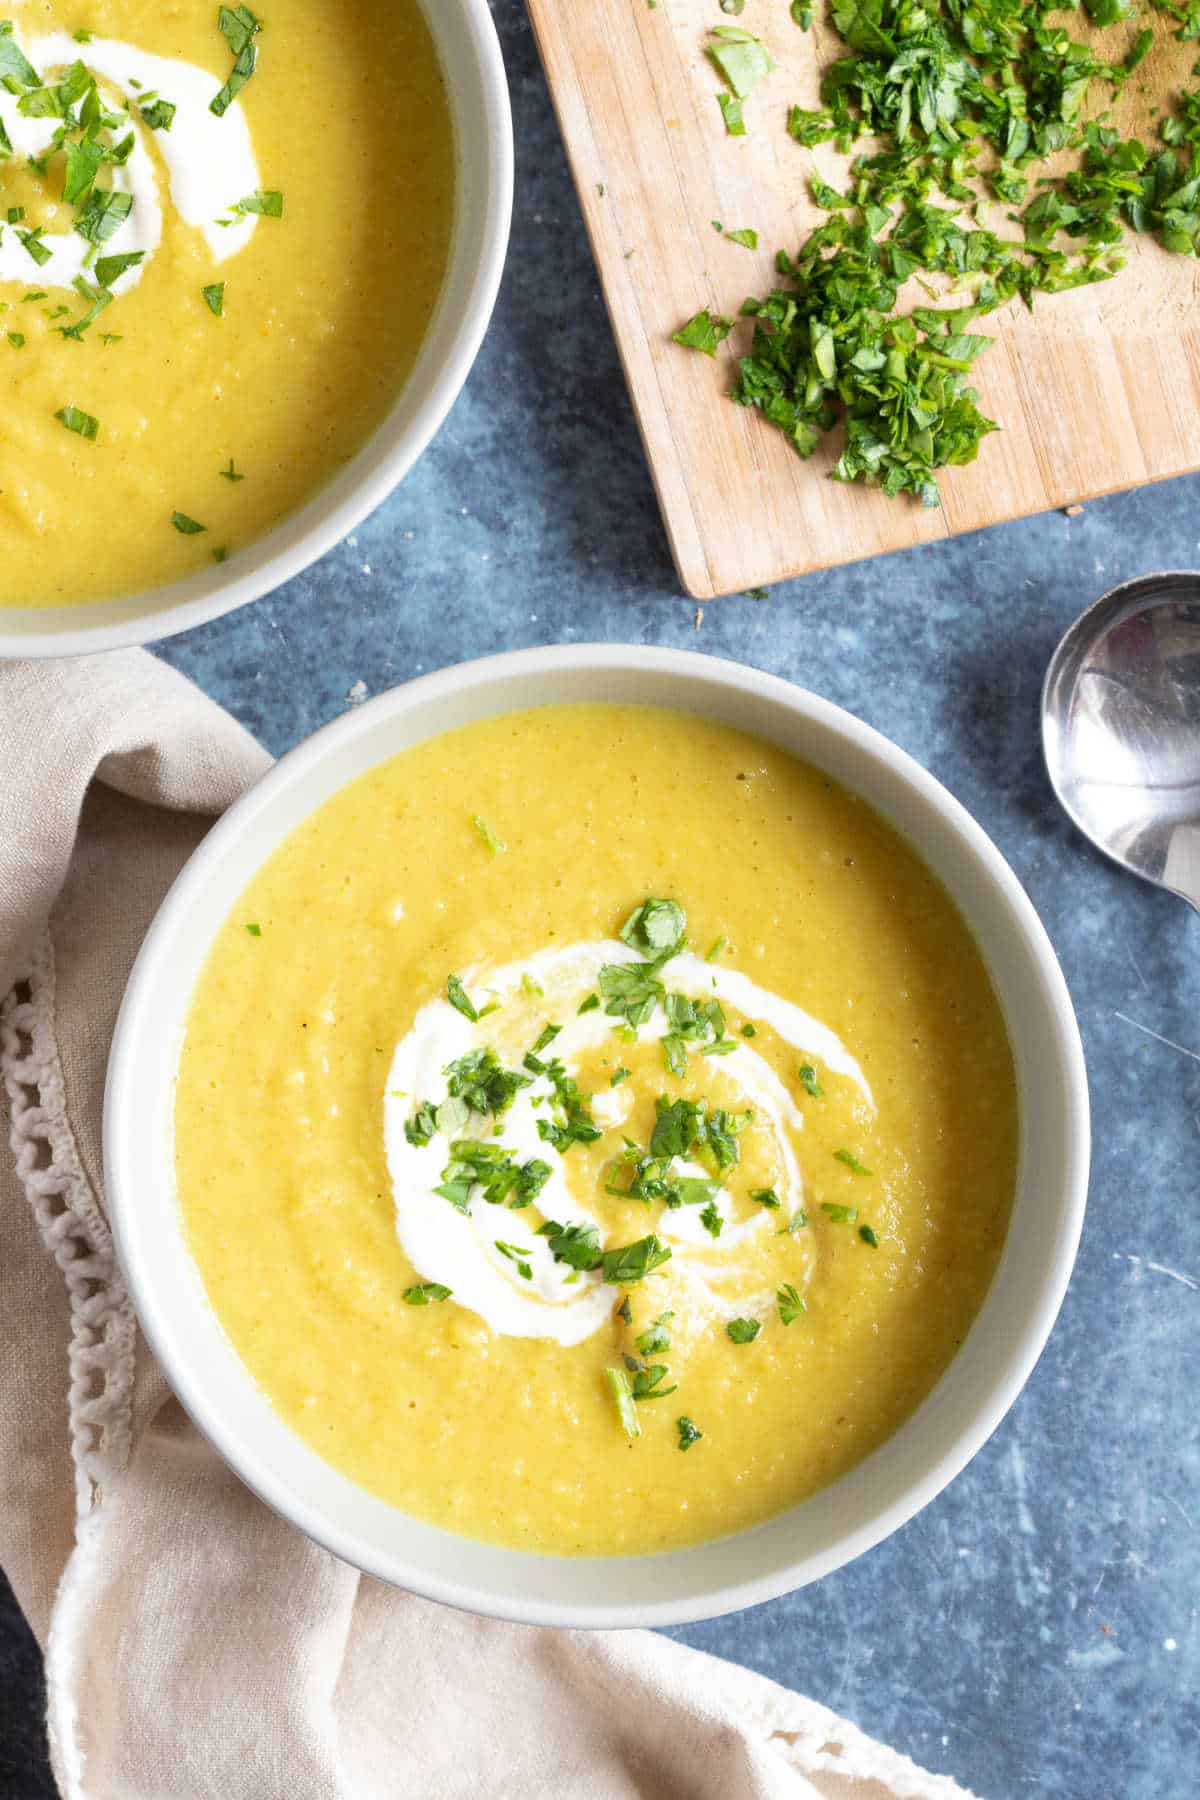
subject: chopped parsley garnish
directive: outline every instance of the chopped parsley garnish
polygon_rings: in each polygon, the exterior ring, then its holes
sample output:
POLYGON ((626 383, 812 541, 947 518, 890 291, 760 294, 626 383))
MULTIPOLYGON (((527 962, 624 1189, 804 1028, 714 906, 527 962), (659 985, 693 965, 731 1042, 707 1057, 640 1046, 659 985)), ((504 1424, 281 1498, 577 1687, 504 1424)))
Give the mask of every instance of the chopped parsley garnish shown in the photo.
POLYGON ((133 199, 132 194, 118 190, 93 188, 80 212, 75 224, 76 233, 92 244, 98 245, 108 241, 127 220, 132 209, 133 199))
POLYGON ((507 1259, 514 1263, 521 1278, 527 1280, 532 1280, 532 1269, 530 1263, 524 1259, 526 1254, 522 1247, 506 1243, 499 1240, 494 1240, 495 1248, 507 1259))
MULTIPOLYGON (((483 1202, 492 1205, 507 1204, 513 1210, 523 1209, 540 1193, 551 1173, 550 1166, 540 1159, 530 1159, 521 1165, 513 1154, 495 1143, 469 1139, 455 1139, 450 1146, 450 1161, 442 1171, 442 1180, 432 1191, 446 1200, 460 1212, 467 1213, 473 1190, 478 1186, 483 1202)), ((407 1123, 422 1131, 428 1121, 419 1114, 407 1123)), ((409 1142, 425 1142, 429 1140, 410 1137, 409 1142)))
POLYGON ((777 1291, 777 1302, 780 1321, 785 1326, 789 1325, 807 1310, 806 1302, 793 1284, 783 1284, 777 1291))
POLYGON ((411 1285, 404 1290, 402 1299, 411 1306, 426 1306, 433 1302, 441 1302, 451 1297, 452 1291, 448 1286, 434 1282, 411 1285))
POLYGON ((658 1316, 649 1327, 634 1339, 640 1353, 647 1357, 662 1353, 670 1349, 671 1341, 667 1327, 674 1316, 672 1312, 668 1311, 658 1316))
POLYGON ((236 483, 245 479, 244 473, 237 471, 235 466, 234 459, 230 457, 228 466, 218 471, 219 475, 231 483, 236 483))
POLYGON ((538 1235, 547 1237, 549 1250, 554 1259, 580 1271, 589 1272, 599 1267, 602 1259, 597 1228, 593 1225, 561 1225, 552 1220, 548 1220, 539 1228, 538 1235))
POLYGON ((577 1009, 577 1016, 583 1015, 599 1008, 601 1003, 598 994, 592 993, 587 996, 577 1009))
POLYGON ((208 529, 204 525, 182 512, 176 511, 172 513, 170 522, 177 531, 184 535, 193 535, 201 533, 208 529))
POLYGON ((836 1160, 842 1163, 856 1176, 870 1176, 873 1172, 860 1162, 856 1156, 847 1148, 839 1148, 833 1153, 836 1160))
POLYGON ((619 1420, 628 1437, 632 1439, 641 1436, 641 1427, 638 1417, 632 1389, 625 1369, 606 1367, 605 1377, 616 1408, 619 1420))
POLYGON ((624 1019, 635 1029, 649 1020, 665 995, 665 989, 654 973, 654 963, 604 964, 599 973, 600 994, 604 998, 606 1015, 624 1019))
POLYGON ((260 924, 256 922, 251 922, 246 924, 246 929, 249 935, 257 938, 262 936, 262 928, 260 924))
POLYGON ((283 211, 283 196, 280 191, 270 190, 259 190, 239 200, 230 210, 236 216, 254 215, 277 218, 282 217, 283 211))
POLYGON ((546 1074, 552 1083, 554 1116, 550 1118, 540 1117, 536 1123, 539 1137, 561 1153, 572 1144, 594 1142, 602 1135, 590 1112, 590 1096, 582 1092, 573 1078, 567 1075, 564 1065, 555 1058, 541 1064, 536 1057, 526 1056, 526 1068, 538 1063, 536 1072, 546 1074))
POLYGON ((729 241, 753 250, 758 248, 758 232, 750 227, 726 232, 725 237, 729 241))
POLYGON ((657 1400, 677 1391, 676 1385, 662 1386, 670 1371, 665 1364, 640 1365, 633 1359, 626 1359, 628 1364, 632 1362, 631 1372, 633 1376, 632 1390, 634 1401, 657 1400))
POLYGON ((814 1067, 810 1064, 802 1064, 799 1069, 799 1078, 801 1085, 808 1094, 813 1097, 822 1097, 824 1091, 817 1077, 814 1067))
POLYGON ((710 1200, 703 1208, 700 1214, 700 1219, 705 1228, 714 1239, 720 1236, 723 1226, 723 1218, 714 1201, 710 1200))
POLYGON ((634 1285, 671 1259, 671 1251, 660 1243, 656 1235, 650 1234, 632 1244, 604 1252, 602 1257, 603 1279, 607 1284, 634 1285))
POLYGON ((415 1114, 406 1121, 404 1128, 407 1141, 414 1147, 422 1147, 431 1142, 438 1129, 437 1120, 437 1109, 430 1103, 426 1102, 419 1106, 415 1114))
POLYGON ((631 948, 642 952, 650 959, 661 962, 675 955, 684 947, 686 920, 683 910, 676 901, 648 898, 626 920, 619 933, 620 939, 631 948))
POLYGON ((741 101, 728 92, 722 92, 717 95, 717 101, 725 123, 727 134, 731 136, 745 136, 746 132, 743 107, 741 101))
POLYGON ((744 1344, 752 1342, 759 1334, 762 1328, 760 1320, 739 1317, 727 1322, 726 1327, 727 1336, 736 1344, 744 1344))
POLYGON ((448 1065, 444 1071, 448 1079, 448 1095, 463 1100, 470 1111, 499 1117, 508 1111, 519 1092, 531 1085, 532 1077, 528 1074, 503 1068, 492 1048, 482 1048, 469 1051, 448 1065))
POLYGON ((26 341, 24 334, 16 331, 9 331, 7 334, 7 340, 12 348, 17 349, 24 348, 26 341))
POLYGON ((106 289, 111 288, 112 284, 130 269, 138 265, 144 260, 145 251, 138 251, 111 255, 98 258, 93 267, 93 272, 100 287, 106 289))
POLYGON ((507 843, 496 834, 482 817, 474 814, 472 821, 476 831, 490 852, 494 855, 503 854, 507 849, 507 843))
POLYGON ((51 260, 52 253, 41 241, 45 229, 40 227, 35 230, 16 230, 15 234, 37 266, 43 266, 51 260))
POLYGON ((837 1203, 821 1202, 821 1209, 834 1224, 852 1224, 856 1222, 858 1215, 857 1208, 837 1203))
POLYGON ((872 1248, 878 1248, 879 1241, 877 1235, 871 1226, 865 1224, 860 1226, 858 1235, 862 1241, 872 1248))
POLYGON ((159 97, 148 104, 143 100, 138 107, 142 118, 150 129, 156 130, 169 131, 177 110, 173 103, 159 97))
POLYGON ((452 1006, 472 1023, 477 1023, 482 1015, 468 996, 461 980, 456 974, 450 974, 447 983, 447 999, 452 1006))
POLYGON ((705 960, 709 963, 715 963, 728 947, 729 941, 726 935, 720 935, 714 941, 707 952, 705 960))
POLYGON ((750 1198, 767 1209, 778 1209, 782 1203, 773 1187, 764 1187, 750 1190, 750 1198))
POLYGON ((808 1218, 806 1212, 802 1209, 796 1209, 791 1215, 787 1223, 776 1235, 793 1235, 808 1226, 808 1218))
POLYGON ((610 1087, 616 1087, 629 1078, 631 1073, 630 1069, 621 1064, 612 1073, 610 1077, 610 1087))
POLYGON ((210 111, 219 117, 225 113, 255 71, 257 60, 257 48, 253 40, 262 28, 261 23, 249 8, 244 6, 230 7, 222 5, 218 13, 218 26, 235 59, 233 68, 227 81, 210 103, 210 111))
POLYGON ((100 428, 99 422, 94 416, 71 404, 58 410, 54 415, 67 430, 78 435, 87 440, 96 440, 100 428))
POLYGON ((703 1433, 698 1429, 691 1419, 685 1415, 679 1417, 676 1422, 678 1437, 678 1447, 680 1451, 686 1451, 703 1437, 703 1433))
POLYGON ((757 1034, 757 1028, 752 1022, 745 1022, 741 1028, 741 1036, 746 1039, 753 1039, 757 1034))
POLYGON ((225 283, 220 282, 204 286, 202 290, 202 296, 210 312, 218 318, 223 316, 225 283))

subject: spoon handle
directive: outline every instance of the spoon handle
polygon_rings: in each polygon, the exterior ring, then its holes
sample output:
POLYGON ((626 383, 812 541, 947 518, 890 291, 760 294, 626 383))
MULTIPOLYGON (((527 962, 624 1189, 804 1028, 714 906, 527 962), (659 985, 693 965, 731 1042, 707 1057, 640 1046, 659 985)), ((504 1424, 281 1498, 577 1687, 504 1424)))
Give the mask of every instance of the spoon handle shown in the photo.
POLYGON ((1162 876, 1163 885, 1191 903, 1200 912, 1200 823, 1186 822, 1175 827, 1169 840, 1162 876))

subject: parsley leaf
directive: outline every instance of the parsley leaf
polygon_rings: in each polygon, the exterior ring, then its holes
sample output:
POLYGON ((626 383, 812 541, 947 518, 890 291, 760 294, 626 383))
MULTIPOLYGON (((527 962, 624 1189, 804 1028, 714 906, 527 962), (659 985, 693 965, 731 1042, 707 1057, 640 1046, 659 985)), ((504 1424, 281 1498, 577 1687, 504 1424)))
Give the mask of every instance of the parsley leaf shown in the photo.
POLYGON ((727 1334, 734 1343, 739 1345, 753 1342, 762 1329, 760 1320, 745 1318, 736 1318, 727 1322, 726 1327, 727 1334))
POLYGON ((461 980, 456 974, 450 974, 447 983, 447 999, 452 1006, 472 1023, 478 1022, 481 1015, 468 996, 461 980))
POLYGON ((627 1374, 623 1369, 608 1366, 605 1370, 605 1377, 616 1408, 619 1420, 628 1437, 633 1439, 641 1436, 641 1426, 638 1419, 632 1391, 627 1374))
POLYGON ((807 1311, 806 1302, 793 1284, 783 1284, 777 1291, 777 1301, 779 1316, 782 1324, 786 1326, 807 1311))
POLYGON ((678 1437, 678 1447, 680 1451, 686 1451, 703 1437, 703 1433, 698 1429, 691 1419, 686 1416, 680 1416, 676 1422, 678 1437))
POLYGON ((224 114, 255 71, 257 60, 257 48, 253 41, 262 28, 261 23, 248 7, 240 6, 232 8, 222 5, 218 14, 218 26, 235 58, 233 69, 225 84, 210 103, 210 111, 219 117, 224 114))
POLYGON ((100 426, 98 420, 92 415, 72 405, 68 405, 58 410, 54 415, 64 426, 67 430, 76 434, 89 441, 97 438, 100 426))
POLYGON ((836 1160, 844 1164, 854 1175, 866 1177, 871 1175, 872 1171, 860 1162, 854 1154, 847 1148, 839 1148, 833 1153, 836 1160))
POLYGON ((207 528, 202 524, 189 516, 179 511, 174 511, 171 516, 171 523, 177 531, 184 535, 193 535, 204 532, 207 528))
POLYGON ((673 341, 687 348, 698 350, 711 357, 715 357, 717 350, 733 330, 733 322, 729 319, 712 313, 706 308, 697 313, 673 334, 673 341))
POLYGON ((402 1296, 405 1302, 412 1306, 424 1306, 434 1302, 441 1302, 451 1297, 452 1290, 440 1283, 429 1282, 414 1285, 405 1289, 402 1296))
POLYGON ((216 317, 223 317, 225 282, 220 282, 204 286, 202 290, 202 296, 210 312, 216 317))
POLYGON ((657 1237, 651 1234, 633 1243, 604 1252, 602 1258, 603 1278, 606 1283, 632 1285, 638 1282, 671 1259, 671 1251, 660 1243, 657 1237))
POLYGON ((484 819, 478 815, 474 815, 472 821, 475 829, 490 852, 494 855, 503 854, 507 849, 507 844, 490 827, 484 819))

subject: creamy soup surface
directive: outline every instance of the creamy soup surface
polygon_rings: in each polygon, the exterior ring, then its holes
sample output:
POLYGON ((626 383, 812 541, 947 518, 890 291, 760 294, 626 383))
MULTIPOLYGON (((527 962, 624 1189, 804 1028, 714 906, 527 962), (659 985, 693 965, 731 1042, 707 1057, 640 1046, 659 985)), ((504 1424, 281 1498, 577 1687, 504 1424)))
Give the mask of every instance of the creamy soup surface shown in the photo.
POLYGON ((0 17, 0 367, 4 375, 0 413, 0 605, 64 605, 135 593, 230 558, 310 498, 363 446, 395 401, 419 349, 445 273, 453 209, 453 146, 448 108, 433 44, 416 0, 275 0, 262 14, 199 0, 10 0, 0 17))
POLYGON ((919 858, 867 805, 811 767, 735 729, 658 709, 579 704, 492 718, 408 750, 337 793, 267 861, 220 932, 197 986, 181 1056, 175 1115, 178 1190, 186 1231, 217 1316, 253 1376, 287 1422, 338 1470, 395 1505, 467 1536, 562 1554, 637 1554, 700 1542, 758 1522, 830 1483, 881 1444, 928 1393, 961 1344, 996 1269, 1014 1189, 1017 1124, 1013 1065, 1001 1013, 975 943, 948 896, 919 858))

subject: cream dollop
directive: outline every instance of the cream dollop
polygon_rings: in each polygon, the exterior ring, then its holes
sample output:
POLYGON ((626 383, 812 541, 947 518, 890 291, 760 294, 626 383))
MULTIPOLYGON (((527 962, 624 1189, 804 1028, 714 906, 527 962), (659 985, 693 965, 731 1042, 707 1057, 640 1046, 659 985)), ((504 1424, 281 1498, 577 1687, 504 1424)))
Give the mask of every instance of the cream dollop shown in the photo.
MULTIPOLYGON (((102 169, 102 185, 133 195, 129 216, 99 250, 100 256, 143 252, 143 259, 110 284, 116 294, 137 284, 162 240, 162 209, 153 146, 167 173, 170 202, 183 222, 202 231, 215 261, 225 261, 246 246, 256 229, 255 215, 235 216, 227 226, 216 223, 239 201, 259 188, 259 176, 249 128, 236 100, 221 118, 208 109, 221 83, 209 72, 182 60, 152 55, 120 40, 96 38, 82 45, 60 31, 22 44, 25 56, 46 82, 52 82, 66 67, 80 59, 102 86, 103 95, 119 94, 130 119, 114 135, 133 130, 135 143, 127 163, 102 169), (138 99, 153 92, 177 108, 169 130, 152 131, 139 116, 138 99)), ((50 260, 36 264, 15 232, 6 226, 0 236, 0 278, 40 287, 71 288, 76 278, 90 279, 85 260, 93 246, 74 231, 75 209, 60 202, 66 229, 46 232, 40 240, 50 260)), ((18 97, 0 87, 0 119, 17 156, 40 157, 50 145, 59 119, 25 117, 18 109, 18 97)))
MULTIPOLYGON (((497 1334, 554 1339, 565 1346, 583 1341, 612 1316, 614 1291, 597 1272, 578 1272, 557 1261, 521 1211, 487 1203, 476 1189, 464 1214, 434 1192, 448 1160, 448 1140, 440 1134, 423 1147, 410 1143, 404 1130, 418 1103, 447 1098, 447 1065, 496 1038, 494 1013, 474 1024, 440 997, 422 1007, 395 1050, 384 1093, 384 1134, 400 1244, 422 1278, 449 1286, 456 1302, 479 1314, 497 1334), (513 1260, 495 1246, 497 1238, 513 1249, 531 1270, 526 1280, 513 1260)), ((595 990, 602 965, 631 959, 620 941, 595 941, 544 950, 518 963, 463 972, 469 993, 506 1006, 531 981, 544 991, 538 1007, 564 1026, 549 1052, 574 1074, 582 1053, 610 1040, 614 1021, 599 1010, 578 1014, 579 1001, 595 990)), ((871 1108, 872 1092, 858 1063, 828 1026, 739 972, 683 953, 670 960, 666 974, 671 990, 700 1000, 715 997, 771 1028, 793 1048, 854 1081, 871 1108)), ((738 1304, 721 1293, 739 1275, 737 1249, 771 1224, 763 1209, 735 1224, 723 1193, 716 1196, 724 1227, 716 1241, 704 1227, 695 1205, 663 1210, 656 1227, 707 1307, 731 1316, 738 1304)), ((516 1096, 494 1141, 492 1121, 473 1117, 460 1134, 492 1140, 523 1162, 538 1157, 552 1170, 536 1202, 539 1213, 565 1224, 600 1225, 571 1187, 571 1152, 562 1155, 537 1135, 552 1083, 543 1075, 516 1096)), ((803 1130, 803 1115, 769 1063, 746 1041, 721 1059, 721 1074, 737 1086, 758 1123, 772 1131, 789 1209, 801 1204, 804 1186, 792 1137, 803 1130)), ((619 1088, 594 1096, 593 1117, 604 1129, 618 1127, 628 1107, 628 1096, 619 1088)), ((651 1039, 664 1036, 668 1026, 660 1008, 639 1035, 651 1039)), ((710 1172, 679 1160, 673 1173, 711 1178, 710 1172)))

